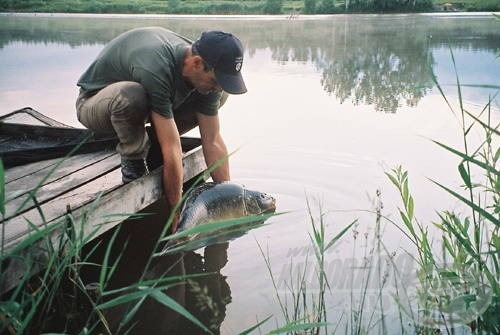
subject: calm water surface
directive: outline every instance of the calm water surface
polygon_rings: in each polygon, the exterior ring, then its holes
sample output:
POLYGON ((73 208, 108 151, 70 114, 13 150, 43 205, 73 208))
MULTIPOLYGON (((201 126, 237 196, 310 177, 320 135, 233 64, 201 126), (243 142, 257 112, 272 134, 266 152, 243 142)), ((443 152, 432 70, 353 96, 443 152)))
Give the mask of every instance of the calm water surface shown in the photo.
MULTIPOLYGON (((375 209, 377 189, 381 194, 384 214, 397 220, 397 194, 383 173, 401 163, 409 171, 411 187, 416 203, 416 216, 426 224, 437 218, 434 210, 457 209, 457 203, 429 182, 430 177, 455 188, 460 182, 456 168, 457 160, 429 140, 434 139, 461 148, 460 121, 449 109, 433 83, 430 73, 434 73, 452 104, 456 106, 457 96, 456 77, 450 51, 454 54, 466 106, 471 111, 479 111, 500 86, 500 62, 496 57, 500 50, 500 24, 493 16, 484 15, 361 15, 301 18, 289 21, 283 17, 253 18, 172 18, 157 16, 0 16, 0 115, 27 106, 73 126, 80 126, 75 116, 76 80, 106 43, 121 32, 135 27, 156 25, 168 28, 194 39, 204 30, 219 29, 230 31, 240 37, 246 49, 243 71, 249 91, 246 95, 231 97, 221 111, 222 132, 230 150, 238 150, 231 158, 232 180, 275 195, 279 211, 290 213, 268 220, 270 224, 232 242, 228 246, 207 250, 202 261, 203 251, 189 254, 185 261, 186 269, 215 271, 218 275, 206 282, 223 307, 217 319, 222 334, 231 334, 244 329, 272 314, 278 319, 281 314, 258 243, 270 254, 273 272, 278 279, 286 278, 291 254, 295 263, 305 262, 306 255, 296 250, 309 244, 310 221, 307 213, 306 197, 310 201, 314 217, 324 212, 330 236, 355 219, 359 219, 358 232, 373 232, 375 217, 364 211, 375 209)), ((342 293, 360 289, 354 281, 348 287, 342 279, 351 267, 360 265, 363 243, 359 238, 356 245, 350 233, 329 256, 328 262, 332 267, 333 290, 342 293)), ((338 321, 349 308, 345 295, 332 293, 328 298, 330 321, 338 321)), ((388 224, 383 239, 391 251, 401 252, 410 244, 388 224)), ((492 101, 493 119, 499 120, 500 101, 498 97, 492 101)), ((168 327, 170 320, 163 311, 153 318, 168 327)), ((132 278, 135 270, 130 266, 122 278, 132 278)), ((275 327, 274 320, 264 327, 268 329, 275 327)), ((135 245, 147 244, 146 240, 139 239, 135 245)))

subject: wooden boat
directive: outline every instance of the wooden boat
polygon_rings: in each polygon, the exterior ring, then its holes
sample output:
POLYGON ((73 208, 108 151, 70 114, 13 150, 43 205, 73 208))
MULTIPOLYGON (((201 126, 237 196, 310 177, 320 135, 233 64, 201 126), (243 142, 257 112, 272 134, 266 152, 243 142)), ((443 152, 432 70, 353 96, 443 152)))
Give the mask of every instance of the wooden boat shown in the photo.
MULTIPOLYGON (((84 235, 98 236, 162 197, 161 168, 156 160, 155 168, 146 176, 125 185, 121 181, 120 158, 114 149, 117 142, 115 138, 94 136, 89 130, 69 127, 30 108, 23 108, 0 118, 0 155, 5 166, 5 214, 1 217, 1 252, 5 253, 18 245, 37 229, 68 218, 67 213, 71 214, 71 223, 76 231, 82 231, 84 235)), ((181 137, 183 151, 184 183, 189 181, 203 172, 206 168, 201 148, 201 141, 197 138, 181 137)), ((8 291, 27 270, 21 261, 12 261, 2 265, 2 276, 0 280, 0 293, 8 291)), ((51 239, 56 240, 61 234, 61 227, 51 232, 51 239)), ((39 247, 35 243, 28 252, 40 253, 39 247)))

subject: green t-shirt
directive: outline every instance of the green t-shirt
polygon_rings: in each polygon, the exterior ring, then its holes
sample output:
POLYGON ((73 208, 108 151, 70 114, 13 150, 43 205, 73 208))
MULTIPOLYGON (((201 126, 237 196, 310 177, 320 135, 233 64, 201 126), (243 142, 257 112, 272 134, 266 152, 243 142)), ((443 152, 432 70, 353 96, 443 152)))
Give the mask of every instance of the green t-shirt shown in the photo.
POLYGON ((95 92, 113 83, 123 81, 132 81, 140 83, 145 89, 149 97, 152 110, 168 118, 173 118, 173 111, 188 102, 195 111, 209 115, 217 115, 221 93, 216 91, 207 95, 202 95, 194 89, 187 86, 182 76, 182 71, 184 55, 187 46, 192 45, 191 41, 169 30, 159 27, 147 27, 134 29, 124 33, 109 42, 83 75, 79 79, 77 85, 87 92, 95 92))

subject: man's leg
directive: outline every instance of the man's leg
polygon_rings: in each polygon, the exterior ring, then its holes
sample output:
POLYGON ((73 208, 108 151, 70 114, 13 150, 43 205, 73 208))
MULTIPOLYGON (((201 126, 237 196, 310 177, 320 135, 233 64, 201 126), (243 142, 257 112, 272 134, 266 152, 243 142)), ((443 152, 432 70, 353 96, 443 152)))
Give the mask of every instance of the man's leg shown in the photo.
MULTIPOLYGON (((193 129, 198 126, 198 122, 195 109, 189 102, 187 102, 178 108, 174 110, 174 118, 178 130, 180 135, 181 135, 193 129)), ((163 163, 160 147, 156 139, 156 135, 153 128, 151 130, 150 136, 151 142, 151 147, 149 151, 148 160, 148 167, 151 169, 155 169, 163 163)), ((223 106, 228 98, 228 94, 225 92, 223 92, 219 104, 219 108, 223 106)))
MULTIPOLYGON (((181 135, 198 126, 198 122, 195 110, 191 106, 188 101, 185 105, 181 105, 178 109, 174 110, 174 117, 178 130, 181 135)), ((224 105, 229 95, 225 92, 223 92, 220 100, 219 107, 220 109, 224 105)))
POLYGON ((122 171, 124 183, 145 175, 146 169, 144 162, 149 146, 149 140, 145 130, 144 125, 149 113, 149 101, 146 93, 142 85, 134 82, 118 82, 104 88, 94 95, 88 98, 83 94, 80 95, 76 103, 78 119, 82 124, 98 133, 115 133, 120 141, 116 148, 122 158, 122 171))

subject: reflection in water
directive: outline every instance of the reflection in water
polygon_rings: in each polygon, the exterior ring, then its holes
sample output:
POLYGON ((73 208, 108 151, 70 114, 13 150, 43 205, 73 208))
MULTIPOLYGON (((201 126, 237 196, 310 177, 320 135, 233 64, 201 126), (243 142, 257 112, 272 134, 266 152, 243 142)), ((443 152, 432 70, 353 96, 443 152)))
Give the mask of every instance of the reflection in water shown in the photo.
MULTIPOLYGON (((51 95, 50 88, 75 87, 75 81, 104 43, 123 31, 139 26, 160 25, 194 38, 203 30, 220 28, 237 33, 246 44, 249 79, 256 83, 249 95, 233 99, 231 108, 224 111, 225 124, 224 135, 234 147, 247 141, 252 143, 234 157, 235 180, 272 190, 286 209, 297 210, 304 206, 304 190, 325 199, 325 209, 366 208, 366 194, 383 187, 386 208, 395 203, 385 179, 380 178, 380 163, 389 167, 403 163, 411 171, 422 222, 434 217, 435 209, 456 205, 426 183, 425 177, 432 177, 446 185, 456 185, 452 171, 456 171, 455 157, 448 157, 421 140, 420 135, 449 143, 462 143, 455 138, 456 124, 439 97, 431 95, 421 99, 428 92, 429 82, 426 66, 432 66, 441 80, 445 61, 450 64, 449 47, 462 64, 475 64, 469 72, 477 76, 463 83, 498 85, 499 61, 494 57, 500 49, 499 24, 493 17, 432 17, 421 15, 355 15, 301 20, 240 20, 188 19, 73 17, 69 18, 0 16, 0 101, 6 106, 5 92, 23 88, 14 105, 35 101, 30 83, 50 79, 37 89, 48 100, 55 100, 61 115, 73 114, 74 99, 64 106, 60 92, 51 95), (388 110, 399 104, 419 104, 418 108, 393 116, 371 113, 372 108, 350 108, 349 101, 374 103, 378 97, 375 91, 382 95, 379 110, 388 110), (340 109, 335 99, 326 99, 323 89, 347 102, 340 109), (311 98, 320 101, 309 111, 311 98), (383 69, 392 70, 388 79, 383 69), (53 81, 53 73, 58 73, 58 82, 53 81), (19 66, 18 57, 27 61, 19 66), (280 90, 281 83, 290 91, 280 90), (293 72, 299 67, 304 73, 293 72), (74 75, 62 76, 73 70, 74 75), (69 70, 61 67, 70 63, 69 70), (7 69, 10 60, 12 72, 7 69)), ((269 293, 270 283, 254 241, 241 239, 231 243, 230 260, 222 271, 230 276, 232 302, 227 308, 223 329, 232 334, 255 323, 255 315, 262 319, 270 314, 279 315, 280 310, 269 293)), ((116 287, 130 283, 141 274, 158 229, 148 220, 131 222, 123 229, 131 236, 123 266, 112 278, 116 287)), ((289 262, 285 256, 290 248, 309 243, 303 223, 309 220, 298 215, 282 224, 260 230, 259 241, 268 240, 278 265, 289 262)), ((210 258, 188 253, 184 258, 154 260, 151 276, 171 268, 171 273, 187 273, 193 268, 210 268, 210 258)), ((204 282, 213 297, 221 297, 221 310, 229 298, 227 283, 219 270, 204 282)), ((154 309, 143 313, 155 315, 154 326, 177 327, 186 320, 152 303, 154 309)), ((192 282, 168 293, 181 304, 193 308, 192 282)), ((400 234, 390 235, 390 243, 398 244, 400 234)), ((347 264, 348 256, 339 253, 338 261, 347 264)), ((473 97, 481 104, 487 100, 487 95, 473 97)), ((453 83, 455 78, 451 70, 446 82, 453 83)), ((348 219, 336 218, 335 224, 345 224, 348 219)), ((122 246, 128 238, 120 238, 115 245, 122 246)), ((86 283, 96 282, 95 273, 86 283)), ((39 109, 48 113, 51 109, 39 109)))
POLYGON ((332 49, 332 54, 325 58, 322 69, 322 85, 327 92, 333 94, 341 103, 350 98, 356 105, 361 103, 374 106, 377 111, 395 112, 400 105, 416 106, 419 101, 433 85, 429 73, 433 63, 432 53, 428 45, 428 39, 421 36, 414 38, 407 38, 412 35, 409 31, 394 35, 385 35, 378 38, 366 38, 360 43, 351 42, 352 36, 370 36, 373 32, 373 27, 368 27, 361 25, 348 26, 339 38, 345 37, 346 41, 343 49, 332 49), (347 33, 347 30, 356 32, 347 33))
MULTIPOLYGON (((203 256, 193 251, 154 258, 146 270, 142 279, 147 280, 194 274, 203 274, 178 283, 163 292, 168 296, 184 307, 214 333, 218 335, 220 326, 225 316, 226 305, 231 301, 231 292, 225 276, 220 273, 228 261, 227 254, 228 242, 204 248, 203 256)), ((147 208, 144 212, 154 214, 139 220, 129 220, 123 223, 114 243, 111 259, 116 259, 121 254, 120 262, 106 289, 108 291, 131 285, 135 283, 140 279, 162 226, 168 217, 162 210, 160 201, 147 208)), ((205 334, 202 329, 149 296, 144 301, 131 322, 125 327, 120 327, 120 323, 123 318, 136 304, 137 300, 104 310, 104 315, 113 334, 117 333, 123 333, 130 329, 130 334, 205 334)), ((113 232, 108 232, 100 241, 101 246, 90 261, 101 265, 106 247, 109 243, 113 232)), ((99 277, 98 267, 90 267, 84 270, 83 277, 86 283, 96 282, 99 277)), ((94 246, 90 245, 88 251, 94 246)))
MULTIPOLYGON (((186 309, 190 312, 208 328, 215 334, 220 334, 220 327, 226 315, 226 305, 231 302, 231 291, 225 276, 221 274, 221 271, 228 261, 227 254, 228 243, 223 243, 209 246, 204 249, 204 256, 193 252, 189 252, 185 254, 184 259, 185 268, 187 274, 206 273, 205 277, 198 277, 188 280, 186 290, 186 309)), ((205 332, 191 322, 182 322, 177 330, 176 334, 205 334, 205 332)))
MULTIPOLYGON (((68 44, 73 47, 84 45, 104 44, 119 34, 134 27, 157 25, 163 26, 191 38, 196 38, 202 30, 221 29, 232 31, 243 40, 251 58, 258 50, 271 49, 273 60, 285 64, 289 62, 312 63, 321 74, 321 84, 325 91, 333 95, 341 102, 350 100, 356 104, 370 104, 380 111, 395 112, 399 106, 415 106, 433 86, 430 73, 435 63, 432 51, 445 45, 455 50, 477 50, 494 54, 500 47, 498 27, 493 16, 473 17, 462 18, 458 17, 437 17, 416 15, 386 16, 354 15, 338 16, 327 19, 307 20, 225 20, 203 19, 189 20, 157 17, 140 18, 134 17, 123 18, 73 17, 54 18, 50 17, 38 18, 18 16, 3 16, 1 24, 0 49, 14 42, 41 43, 54 42, 68 44)), ((474 84, 495 84, 482 82, 474 84)))

